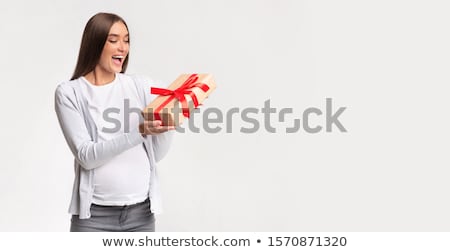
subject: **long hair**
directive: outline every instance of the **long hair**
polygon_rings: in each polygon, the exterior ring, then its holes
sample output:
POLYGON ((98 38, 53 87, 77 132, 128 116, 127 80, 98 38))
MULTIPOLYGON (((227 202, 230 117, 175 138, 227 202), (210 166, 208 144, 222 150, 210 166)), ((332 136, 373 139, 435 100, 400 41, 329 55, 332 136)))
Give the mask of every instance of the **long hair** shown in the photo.
MULTIPOLYGON (((125 21, 118 15, 110 13, 98 13, 91 17, 87 23, 84 30, 81 43, 76 67, 71 80, 73 80, 85 75, 94 70, 100 59, 100 57, 109 34, 110 29, 115 22, 122 22, 128 30, 128 27, 125 21)), ((126 72, 129 56, 128 54, 123 63, 121 74, 122 73, 126 72)))

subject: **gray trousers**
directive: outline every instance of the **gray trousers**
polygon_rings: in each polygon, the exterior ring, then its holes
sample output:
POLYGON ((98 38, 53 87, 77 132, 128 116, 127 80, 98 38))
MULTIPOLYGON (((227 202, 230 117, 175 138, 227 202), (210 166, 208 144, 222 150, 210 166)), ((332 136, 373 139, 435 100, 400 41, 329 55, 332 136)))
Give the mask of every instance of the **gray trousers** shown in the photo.
POLYGON ((155 232, 155 220, 154 215, 150 210, 150 202, 148 198, 146 201, 132 205, 126 206, 103 206, 92 204, 90 209, 91 213, 91 217, 88 219, 79 219, 79 215, 72 215, 70 230, 72 232, 155 232))

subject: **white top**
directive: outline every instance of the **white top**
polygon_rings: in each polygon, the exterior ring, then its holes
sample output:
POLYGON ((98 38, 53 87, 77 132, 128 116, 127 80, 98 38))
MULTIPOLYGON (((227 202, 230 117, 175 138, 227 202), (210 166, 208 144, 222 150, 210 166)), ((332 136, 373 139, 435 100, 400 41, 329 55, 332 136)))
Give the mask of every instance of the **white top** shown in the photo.
MULTIPOLYGON (((144 201, 148 196, 150 180, 150 170, 148 157, 143 144, 139 144, 115 156, 110 160, 96 169, 93 178, 94 189, 92 202, 99 205, 111 205, 120 206, 133 204, 144 201)), ((104 142, 113 139, 125 133, 129 133, 130 129, 134 129, 138 128, 140 117, 140 101, 134 84, 130 78, 122 78, 118 74, 113 82, 99 86, 93 85, 82 76, 82 91, 88 102, 88 110, 96 125, 98 130, 98 142, 104 142)))

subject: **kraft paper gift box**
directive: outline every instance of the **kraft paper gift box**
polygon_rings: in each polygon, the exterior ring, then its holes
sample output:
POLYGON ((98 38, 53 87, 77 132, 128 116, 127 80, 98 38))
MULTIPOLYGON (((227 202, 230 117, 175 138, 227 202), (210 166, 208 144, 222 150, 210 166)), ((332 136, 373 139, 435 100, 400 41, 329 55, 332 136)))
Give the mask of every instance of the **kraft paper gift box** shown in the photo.
POLYGON ((203 102, 216 87, 215 82, 211 74, 181 74, 167 89, 159 88, 151 88, 151 93, 160 95, 146 107, 143 112, 144 118, 148 120, 161 120, 164 126, 179 126, 184 120, 184 118, 189 118, 190 112, 203 102))

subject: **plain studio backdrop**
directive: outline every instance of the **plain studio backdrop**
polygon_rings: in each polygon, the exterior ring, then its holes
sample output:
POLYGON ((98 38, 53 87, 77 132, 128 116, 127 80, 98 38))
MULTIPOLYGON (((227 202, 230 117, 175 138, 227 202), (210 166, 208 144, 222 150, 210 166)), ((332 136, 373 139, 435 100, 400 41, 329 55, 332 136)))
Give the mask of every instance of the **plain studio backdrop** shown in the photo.
MULTIPOLYGON (((169 83, 182 73, 213 73, 218 87, 201 109, 219 108, 224 114, 232 108, 262 108, 266 99, 277 112, 270 117, 275 134, 265 130, 263 113, 248 115, 258 120, 260 127, 256 133, 248 134, 240 132, 241 127, 252 127, 235 113, 229 122, 225 118, 218 133, 195 132, 177 133, 169 154, 159 164, 165 214, 157 216, 157 231, 450 231, 450 203, 449 120, 450 12, 448 1, 330 1, 269 0, 261 1, 200 0, 190 1, 17 1, 3 2, 0 12, 1 129, 0 210, 0 231, 69 231, 70 216, 67 212, 73 183, 73 158, 60 130, 54 110, 54 90, 58 84, 70 78, 75 66, 83 29, 88 19, 97 12, 115 12, 128 22, 131 39, 129 74, 139 73, 169 83), (311 115, 310 126, 325 125, 326 97, 333 100, 333 113, 340 107, 346 108, 338 118, 348 132, 341 132, 334 124, 331 132, 309 133, 302 129, 295 133, 285 133, 306 108, 317 107, 324 115, 311 115), (293 112, 280 123, 277 113, 283 108, 292 108, 293 112)), ((196 125, 201 126, 202 116, 201 112, 193 117, 196 125)))

